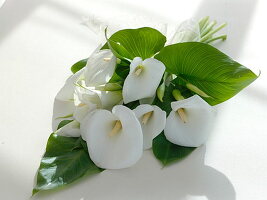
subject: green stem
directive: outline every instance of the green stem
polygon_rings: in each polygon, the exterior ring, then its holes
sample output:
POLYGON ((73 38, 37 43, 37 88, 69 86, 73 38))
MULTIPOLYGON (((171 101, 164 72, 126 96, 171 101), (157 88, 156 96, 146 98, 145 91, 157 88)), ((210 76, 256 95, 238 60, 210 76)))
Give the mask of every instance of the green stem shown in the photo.
POLYGON ((203 18, 199 21, 199 26, 201 33, 203 29, 208 25, 209 17, 210 16, 207 16, 203 18))
POLYGON ((201 33, 201 37, 203 37, 211 31, 212 29, 217 23, 216 21, 212 21, 201 33))
POLYGON ((224 23, 222 24, 218 27, 215 29, 211 31, 202 38, 201 37, 200 42, 204 42, 209 39, 210 39, 210 36, 211 38, 213 34, 214 34, 223 28, 228 24, 224 23))
POLYGON ((223 41, 227 39, 227 35, 223 35, 213 38, 210 39, 206 41, 206 43, 210 43, 214 41, 222 39, 221 40, 223 41))

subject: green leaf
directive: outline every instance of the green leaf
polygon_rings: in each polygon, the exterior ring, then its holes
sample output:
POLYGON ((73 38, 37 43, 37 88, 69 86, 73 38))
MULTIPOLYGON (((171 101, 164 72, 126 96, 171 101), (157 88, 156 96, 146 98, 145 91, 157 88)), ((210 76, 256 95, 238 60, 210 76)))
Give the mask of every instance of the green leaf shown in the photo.
POLYGON ((165 64, 167 72, 177 75, 176 84, 191 84, 201 91, 208 95, 210 97, 201 97, 210 104, 215 105, 225 101, 232 97, 255 80, 257 77, 252 71, 236 62, 226 55, 215 48, 207 44, 196 42, 189 42, 187 43, 180 43, 164 47, 155 57, 157 59, 161 61, 165 64))
POLYGON ((59 136, 53 133, 49 138, 47 144, 46 151, 42 159, 37 175, 37 181, 36 185, 33 190, 33 194, 34 194, 40 191, 55 189, 71 183, 85 175, 92 175, 98 173, 102 171, 102 169, 98 168, 90 159, 88 154, 87 147, 83 140, 80 138, 75 138, 69 137, 59 136))
POLYGON ((179 161, 183 159, 193 152, 196 148, 194 147, 185 147, 173 144, 167 140, 163 132, 155 138, 153 140, 153 144, 152 149, 153 147, 153 152, 156 158, 161 161, 161 163, 165 166, 170 164, 176 161, 179 161))
MULTIPOLYGON (((132 60, 135 57, 140 57, 143 59, 145 59, 153 56, 163 48, 166 41, 166 37, 157 30, 152 28, 146 27, 142 27, 144 28, 132 29, 127 29, 121 30, 113 34, 107 41, 109 48, 113 51, 114 55, 118 57, 119 58, 132 60)), ((107 48, 107 44, 106 46, 105 44, 103 48, 107 48)))
POLYGON ((73 65, 72 64, 71 70, 73 74, 85 67, 87 62, 87 59, 82 59, 84 60, 81 60, 77 62, 73 65))
POLYGON ((116 68, 114 73, 109 82, 110 83, 115 83, 119 82, 123 83, 129 73, 130 69, 130 62, 129 62, 125 60, 122 61, 116 65, 116 68))
POLYGON ((61 128, 69 123, 73 121, 74 120, 64 120, 60 122, 57 128, 57 130, 61 128))

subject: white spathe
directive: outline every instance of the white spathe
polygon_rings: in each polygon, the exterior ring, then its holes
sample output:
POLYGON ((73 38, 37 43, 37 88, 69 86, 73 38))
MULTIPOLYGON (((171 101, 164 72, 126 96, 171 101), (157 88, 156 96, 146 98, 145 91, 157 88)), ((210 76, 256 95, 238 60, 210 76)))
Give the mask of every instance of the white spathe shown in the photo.
POLYGON ((143 104, 144 105, 140 105, 133 110, 141 125, 143 134, 143 147, 145 150, 151 148, 153 139, 162 132, 165 126, 166 122, 166 112, 162 110, 157 106, 153 105, 143 104), (146 114, 149 114, 151 111, 152 113, 146 123, 143 121, 146 114))
POLYGON ((181 23, 176 30, 172 37, 168 43, 168 44, 172 44, 184 42, 190 42, 199 41, 200 39, 200 31, 198 22, 192 19, 190 19, 181 23))
POLYGON ((100 50, 93 53, 88 59, 85 69, 85 81, 87 86, 96 86, 105 84, 109 81, 113 74, 115 70, 117 59, 114 55, 109 49, 104 49, 106 50, 100 50))
POLYGON ((73 101, 74 97, 74 91, 76 86, 75 85, 79 79, 80 79, 83 74, 85 70, 85 67, 69 77, 66 81, 64 85, 57 94, 55 98, 62 101, 73 101))
POLYGON ((98 167, 106 169, 117 169, 126 168, 131 166, 137 162, 140 158, 142 154, 143 150, 143 139, 142 130, 140 124, 133 111, 126 107, 121 105, 118 105, 113 108, 111 112, 107 110, 99 109, 91 113, 85 117, 81 124, 81 133, 84 139, 86 140, 90 157, 92 160, 98 167), (121 122, 122 127, 116 135, 110 135, 110 133, 114 127, 117 120, 121 122))
POLYGON ((114 106, 118 104, 122 104, 122 92, 121 90, 115 91, 97 91, 96 89, 96 92, 98 95, 100 99, 101 103, 101 108, 104 109, 111 110, 113 107, 114 106))
POLYGON ((165 67, 163 63, 158 60, 151 58, 145 59, 144 61, 139 57, 135 57, 132 61, 130 65, 130 71, 128 75, 125 80, 123 87, 123 99, 124 103, 128 103, 137 100, 145 98, 150 98, 154 96, 157 88, 160 82, 162 77, 165 70, 165 67))
POLYGON ((67 124, 56 131, 54 132, 58 135, 64 136, 67 137, 80 137, 80 123, 78 121, 74 120, 73 121, 67 124))
POLYGON ((81 86, 76 86, 74 95, 74 99, 75 109, 73 115, 74 119, 75 119, 79 122, 81 122, 86 115, 97 108, 101 108, 101 101, 97 93, 89 89, 85 88, 81 86))
POLYGON ((212 130, 214 124, 215 114, 216 113, 213 107, 211 106, 200 97, 197 94, 189 98, 171 103, 172 110, 167 118, 166 125, 164 131, 166 138, 171 142, 178 145, 190 147, 198 147, 206 142, 212 130), (183 122, 177 112, 178 108, 184 108, 187 119, 186 123, 183 122))

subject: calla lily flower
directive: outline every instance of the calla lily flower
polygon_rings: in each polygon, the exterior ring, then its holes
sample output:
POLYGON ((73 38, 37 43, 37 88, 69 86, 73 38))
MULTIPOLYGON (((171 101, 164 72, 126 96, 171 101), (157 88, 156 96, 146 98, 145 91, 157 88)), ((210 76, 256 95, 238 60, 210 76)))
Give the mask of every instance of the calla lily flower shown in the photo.
POLYGON ((145 98, 150 98, 154 96, 157 88, 160 82, 162 77, 165 70, 165 67, 163 63, 153 58, 148 58, 143 61, 140 57, 135 57, 132 61, 130 65, 130 71, 128 75, 125 80, 123 87, 123 97, 124 103, 128 103, 137 100, 145 98))
POLYGON ((166 122, 166 126, 164 130, 165 135, 168 140, 173 143, 178 145, 190 147, 197 147, 203 144, 207 141, 213 125, 214 124, 215 112, 212 106, 211 106, 201 98, 197 94, 189 98, 171 103, 172 110, 169 115, 166 122), (182 112, 180 112, 182 108, 182 112))
POLYGON ((58 135, 59 135, 67 137, 80 137, 80 123, 78 121, 74 120, 73 121, 67 124, 61 128, 54 132, 58 135))
POLYGON ((60 90, 56 96, 56 100, 57 99, 61 101, 73 101, 74 96, 74 92, 76 85, 75 85, 78 80, 82 77, 85 70, 84 68, 80 70, 79 71, 72 75, 66 80, 65 84, 60 90))
POLYGON ((143 139, 142 130, 140 124, 133 111, 126 107, 121 105, 113 106, 112 112, 107 110, 99 109, 87 115, 82 122, 80 127, 82 136, 86 140, 90 157, 92 160, 98 167, 106 169, 117 169, 126 168, 131 166, 137 162, 140 158, 142 154, 143 150, 143 139))
POLYGON ((85 68, 86 68, 84 76, 85 76, 85 82, 88 87, 95 86, 106 84, 109 81, 113 74, 115 70, 117 59, 111 51, 112 50, 107 49, 105 50, 101 50, 92 54, 88 59, 87 63, 85 68))
POLYGON ((148 149, 152 147, 152 142, 154 138, 162 132, 165 126, 166 120, 166 112, 162 110, 157 106, 153 105, 143 104, 144 105, 140 105, 133 110, 141 125, 143 134, 143 147, 144 149, 148 149))
POLYGON ((190 19, 181 23, 176 30, 176 31, 173 36, 169 42, 169 44, 172 44, 184 42, 188 42, 199 41, 200 39, 200 34, 199 23, 191 19, 190 19))

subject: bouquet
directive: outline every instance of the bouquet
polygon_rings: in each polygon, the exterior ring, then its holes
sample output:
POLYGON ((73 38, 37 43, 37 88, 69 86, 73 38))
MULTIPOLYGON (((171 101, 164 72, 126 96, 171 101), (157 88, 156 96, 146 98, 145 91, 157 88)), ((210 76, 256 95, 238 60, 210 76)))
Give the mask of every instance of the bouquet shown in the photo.
POLYGON ((226 39, 226 35, 215 36, 217 32, 222 29, 225 25, 216 26, 216 22, 206 17, 197 22, 190 20, 183 22, 177 29, 173 36, 168 39, 158 30, 148 27, 120 30, 108 37, 108 27, 104 31, 106 42, 98 47, 89 57, 74 64, 71 68, 72 74, 56 96, 55 105, 60 107, 67 114, 57 116, 54 120, 55 129, 48 139, 46 150, 37 173, 36 184, 33 190, 33 194, 45 190, 55 189, 71 183, 85 175, 89 176, 106 170, 127 168, 133 166, 140 158, 144 150, 152 149, 155 156, 164 166, 182 159, 206 142, 212 130, 216 113, 213 106, 221 103, 229 99, 258 78, 253 72, 209 44, 215 41, 226 39))

